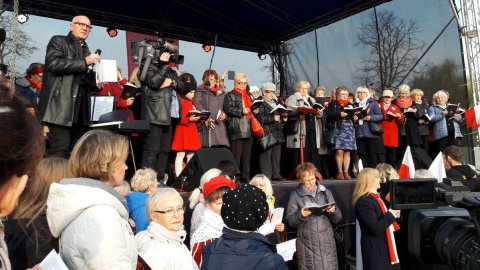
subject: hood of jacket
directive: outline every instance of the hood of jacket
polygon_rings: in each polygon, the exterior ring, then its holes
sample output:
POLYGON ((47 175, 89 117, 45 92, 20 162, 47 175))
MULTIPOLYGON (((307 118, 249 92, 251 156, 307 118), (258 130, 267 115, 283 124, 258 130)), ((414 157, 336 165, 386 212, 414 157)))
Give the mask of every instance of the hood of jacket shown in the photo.
POLYGON ((50 230, 53 236, 59 237, 63 231, 67 226, 87 209, 93 206, 102 205, 109 206, 117 210, 120 216, 126 220, 128 219, 128 209, 125 199, 111 187, 100 181, 87 178, 75 178, 71 179, 65 179, 58 183, 51 184, 47 202, 47 219, 50 230))
POLYGON ((452 172, 454 172, 455 170, 454 177, 458 180, 465 181, 473 178, 476 176, 476 172, 468 165, 458 165, 452 167, 453 171, 449 170, 452 172))

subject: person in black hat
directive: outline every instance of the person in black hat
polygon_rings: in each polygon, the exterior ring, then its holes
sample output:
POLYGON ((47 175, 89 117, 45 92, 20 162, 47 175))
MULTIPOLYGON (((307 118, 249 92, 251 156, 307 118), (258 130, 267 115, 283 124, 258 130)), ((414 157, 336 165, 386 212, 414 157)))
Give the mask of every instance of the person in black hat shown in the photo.
POLYGON ((288 269, 284 260, 276 251, 276 246, 267 240, 265 236, 257 232, 257 229, 263 225, 267 219, 269 208, 266 199, 265 193, 260 189, 252 185, 242 184, 235 189, 227 192, 223 195, 223 204, 221 210, 221 215, 224 222, 227 227, 223 229, 223 235, 212 243, 202 248, 202 260, 201 269, 227 269, 232 270, 239 269, 243 270, 252 269, 288 269))

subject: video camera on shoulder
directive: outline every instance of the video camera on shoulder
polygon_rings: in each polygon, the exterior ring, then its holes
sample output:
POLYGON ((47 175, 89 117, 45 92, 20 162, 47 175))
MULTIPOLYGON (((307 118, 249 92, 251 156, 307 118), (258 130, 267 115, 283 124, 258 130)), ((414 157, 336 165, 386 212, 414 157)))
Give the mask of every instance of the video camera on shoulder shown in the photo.
POLYGON ((150 59, 149 63, 158 64, 160 55, 165 52, 172 54, 170 57, 169 62, 177 64, 184 64, 184 55, 174 55, 179 52, 178 46, 173 45, 173 41, 165 38, 160 37, 155 40, 147 38, 139 42, 135 41, 131 41, 132 57, 132 61, 137 62, 138 65, 145 64, 150 59))

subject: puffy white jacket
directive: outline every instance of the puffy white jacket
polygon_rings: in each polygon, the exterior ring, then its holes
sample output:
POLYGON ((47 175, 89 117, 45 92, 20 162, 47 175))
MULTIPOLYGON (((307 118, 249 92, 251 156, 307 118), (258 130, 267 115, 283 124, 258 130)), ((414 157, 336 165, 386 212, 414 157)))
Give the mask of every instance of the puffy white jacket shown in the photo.
POLYGON ((133 233, 127 222, 128 212, 125 200, 114 189, 100 181, 86 178, 77 178, 75 179, 64 179, 59 184, 55 183, 51 184, 47 204, 47 219, 52 236, 60 237, 60 254, 69 269, 135 269, 137 261, 137 250, 133 233))
POLYGON ((161 225, 153 221, 148 225, 148 229, 139 233, 135 236, 137 241, 138 251, 147 264, 153 269, 158 270, 198 270, 198 267, 190 252, 183 242, 185 239, 186 233, 184 229, 177 232, 170 231, 161 225))

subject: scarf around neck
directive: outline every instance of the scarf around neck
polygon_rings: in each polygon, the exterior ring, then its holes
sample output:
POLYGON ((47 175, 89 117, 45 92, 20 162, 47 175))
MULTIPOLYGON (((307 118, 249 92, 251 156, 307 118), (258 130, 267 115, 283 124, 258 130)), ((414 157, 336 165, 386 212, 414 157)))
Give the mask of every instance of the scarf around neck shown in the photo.
POLYGON ((337 99, 337 102, 343 107, 345 107, 349 102, 349 100, 348 99, 344 100, 340 99, 337 99))
POLYGON ((36 82, 32 79, 30 75, 25 76, 25 79, 27 79, 33 87, 39 90, 43 89, 42 88, 42 82, 36 82))
POLYGON ((413 101, 414 100, 409 97, 408 97, 404 99, 397 98, 396 101, 397 106, 398 106, 403 109, 411 107, 413 102, 413 101))
POLYGON ((245 108, 250 108, 252 102, 249 95, 248 94, 245 88, 244 90, 243 90, 236 87, 235 86, 234 91, 238 93, 242 96, 243 103, 245 108))

